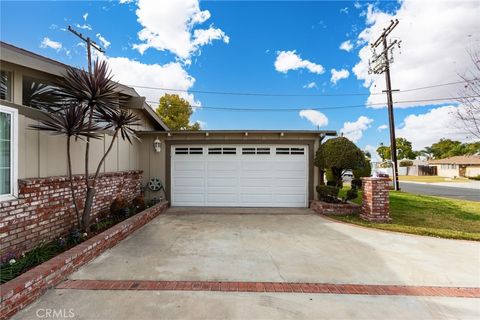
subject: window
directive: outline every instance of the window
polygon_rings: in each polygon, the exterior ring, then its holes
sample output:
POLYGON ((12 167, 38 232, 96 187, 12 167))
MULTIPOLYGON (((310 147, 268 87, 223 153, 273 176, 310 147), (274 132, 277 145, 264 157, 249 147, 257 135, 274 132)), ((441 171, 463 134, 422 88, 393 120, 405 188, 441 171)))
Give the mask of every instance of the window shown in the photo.
POLYGON ((270 148, 266 147, 257 147, 259 148, 251 147, 244 147, 246 148, 242 148, 242 154, 245 155, 256 155, 254 154, 261 155, 269 155, 270 153, 270 148))
POLYGON ((17 191, 17 149, 18 138, 17 140, 18 122, 18 110, 0 105, 0 201, 16 195, 17 191))
POLYGON ((276 149, 276 154, 279 155, 302 155, 305 153, 305 149, 301 147, 294 147, 290 148, 286 147, 279 147, 277 148, 276 149))
POLYGON ((208 150, 208 154, 231 154, 235 155, 236 153, 236 148, 234 147, 209 147, 208 150))
POLYGON ((45 102, 51 101, 53 97, 52 96, 52 89, 56 87, 47 81, 26 76, 23 76, 22 87, 22 103, 23 105, 42 110, 49 109, 45 102))
POLYGON ((12 79, 11 72, 5 71, 2 70, 0 73, 1 77, 0 90, 0 99, 3 100, 11 101, 12 99, 12 79))
POLYGON ((175 154, 203 154, 203 148, 201 147, 176 147, 175 150, 175 154))

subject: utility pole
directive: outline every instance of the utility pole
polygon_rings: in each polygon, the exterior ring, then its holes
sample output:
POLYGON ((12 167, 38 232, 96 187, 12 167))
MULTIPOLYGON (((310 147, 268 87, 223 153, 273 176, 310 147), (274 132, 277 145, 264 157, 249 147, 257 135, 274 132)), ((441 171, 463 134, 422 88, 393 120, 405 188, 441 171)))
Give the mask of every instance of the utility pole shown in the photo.
POLYGON ((96 43, 89 37, 85 37, 80 33, 75 30, 70 26, 68 26, 68 30, 78 37, 83 41, 86 42, 87 52, 87 54, 88 70, 90 74, 92 73, 91 56, 91 47, 92 47, 98 51, 104 53, 105 51, 96 43))
POLYGON ((369 73, 380 74, 384 73, 386 82, 386 90, 382 91, 387 94, 387 99, 389 122, 392 166, 393 172, 393 186, 396 191, 400 190, 398 175, 398 168, 397 153, 395 131, 394 113, 393 104, 392 92, 397 90, 392 90, 390 72, 390 63, 393 62, 393 57, 389 57, 389 50, 392 54, 395 46, 400 47, 400 41, 395 40, 388 45, 387 37, 398 24, 399 23, 398 19, 394 20, 391 20, 390 24, 387 28, 383 29, 383 32, 380 36, 371 46, 373 53, 373 60, 369 62, 370 66, 369 73), (376 48, 381 45, 383 46, 383 50, 380 54, 376 55, 376 48))

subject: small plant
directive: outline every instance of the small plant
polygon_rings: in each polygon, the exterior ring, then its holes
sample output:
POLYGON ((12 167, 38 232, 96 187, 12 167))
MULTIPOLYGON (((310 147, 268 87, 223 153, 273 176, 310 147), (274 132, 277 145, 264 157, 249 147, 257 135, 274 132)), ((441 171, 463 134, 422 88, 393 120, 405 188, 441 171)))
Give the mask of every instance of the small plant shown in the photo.
POLYGON ((142 211, 146 209, 146 204, 145 199, 143 195, 139 195, 132 200, 132 204, 134 211, 134 213, 137 213, 142 211))
POLYGON ((351 188, 353 189, 348 190, 346 194, 345 201, 345 202, 348 201, 356 199, 358 196, 358 190, 355 188, 351 188))
POLYGON ((340 189, 340 188, 333 186, 328 186, 320 185, 316 187, 316 190, 318 194, 320 200, 323 201, 331 203, 338 202, 338 196, 340 189))
POLYGON ((122 197, 117 197, 119 198, 115 198, 110 207, 110 212, 114 219, 119 220, 124 218, 129 215, 129 205, 126 199, 122 197))
POLYGON ((411 160, 402 160, 399 162, 399 166, 402 167, 406 167, 413 166, 413 161, 411 160))

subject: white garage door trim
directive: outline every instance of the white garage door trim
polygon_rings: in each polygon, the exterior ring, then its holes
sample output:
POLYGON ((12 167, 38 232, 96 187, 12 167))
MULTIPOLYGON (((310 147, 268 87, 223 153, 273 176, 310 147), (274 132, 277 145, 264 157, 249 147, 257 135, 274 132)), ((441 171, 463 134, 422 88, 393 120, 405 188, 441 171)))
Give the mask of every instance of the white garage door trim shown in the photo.
POLYGON ((171 192, 172 206, 221 206, 244 207, 308 207, 308 145, 229 145, 171 145, 171 192))

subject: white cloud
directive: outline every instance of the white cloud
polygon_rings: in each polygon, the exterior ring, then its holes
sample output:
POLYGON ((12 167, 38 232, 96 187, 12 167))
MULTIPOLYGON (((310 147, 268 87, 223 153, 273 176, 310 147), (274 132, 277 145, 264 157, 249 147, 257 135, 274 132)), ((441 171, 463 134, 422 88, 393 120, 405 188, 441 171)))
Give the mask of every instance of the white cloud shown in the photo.
MULTIPOLYGON (((369 5, 365 17, 368 27, 359 34, 359 40, 365 45, 359 52, 360 62, 352 69, 357 78, 363 80, 365 86, 369 88, 371 92, 379 92, 385 88, 385 81, 383 75, 368 74, 368 62, 371 57, 370 43, 376 40, 384 28, 388 26, 391 19, 399 19, 399 24, 390 35, 390 39, 402 39, 401 50, 394 51, 395 60, 391 67, 393 89, 403 90, 460 80, 458 74, 463 74, 472 69, 472 63, 467 51, 480 42, 480 21, 479 17, 480 7, 480 1, 423 1, 407 0, 402 2, 399 9, 393 14, 382 12, 369 5)), ((440 87, 423 90, 396 93, 395 100, 419 100, 437 98, 448 98, 444 101, 437 101, 433 103, 438 104, 453 100, 447 97, 455 97, 461 89, 462 84, 440 87)), ((384 95, 370 95, 367 103, 386 103, 384 95)), ((399 107, 408 107, 416 105, 429 105, 433 102, 419 102, 397 105, 399 107)))
POLYGON ((82 16, 85 22, 88 18, 89 14, 88 12, 86 13, 82 16))
POLYGON ((377 131, 381 132, 382 131, 388 129, 388 125, 384 124, 382 125, 381 125, 377 127, 377 131))
POLYGON ((357 0, 354 4, 354 6, 356 9, 360 9, 362 6, 357 0))
POLYGON ((311 89, 312 88, 316 88, 317 86, 316 82, 311 82, 309 83, 304 85, 303 88, 307 88, 311 89))
POLYGON ((134 1, 132 0, 120 0, 119 3, 122 4, 126 4, 131 3, 134 1))
POLYGON ((342 50, 349 52, 353 50, 354 47, 350 40, 347 40, 341 43, 339 48, 342 50))
POLYGON ((348 14, 348 7, 344 7, 346 8, 341 8, 340 11, 340 13, 347 14, 348 14))
POLYGON ((328 118, 322 113, 316 110, 308 109, 304 109, 306 110, 301 110, 299 113, 300 117, 305 119, 312 123, 317 128, 328 125, 328 118))
MULTIPOLYGON (((177 62, 173 62, 162 65, 158 64, 146 64, 124 57, 111 57, 103 56, 100 58, 107 60, 114 76, 114 80, 126 85, 134 85, 182 90, 188 90, 194 85, 195 79, 186 72, 181 63, 177 62)), ((145 96, 147 101, 152 101, 151 105, 156 109, 156 104, 160 97, 167 93, 174 93, 179 95, 195 106, 200 105, 200 102, 195 100, 194 95, 187 92, 166 92, 162 90, 138 88, 133 87, 141 96, 145 96)))
POLYGON ((405 117, 405 118, 399 129, 396 129, 396 136, 405 138, 412 142, 413 150, 419 150, 436 142, 442 138, 447 138, 464 142, 472 140, 466 132, 459 126, 459 122, 455 116, 455 111, 462 106, 451 106, 444 106, 432 109, 425 113, 421 114, 411 114, 405 117))
POLYGON ((76 27, 80 29, 88 30, 92 30, 92 28, 89 24, 85 24, 81 25, 80 24, 76 24, 76 27))
POLYGON ((340 131, 343 135, 345 137, 349 139, 353 142, 355 143, 361 139, 363 135, 363 132, 369 128, 370 128, 371 124, 374 120, 365 116, 361 116, 354 122, 345 122, 342 129, 340 131))
POLYGON ((111 42, 109 41, 99 33, 97 33, 96 36, 99 40, 102 45, 105 49, 109 49, 108 48, 111 44, 111 42))
POLYGON ((336 84, 339 80, 346 79, 348 78, 350 74, 348 70, 344 69, 339 70, 333 69, 331 69, 331 77, 330 81, 334 84, 336 84))
POLYGON ((230 42, 228 36, 220 29, 216 28, 212 25, 207 29, 194 29, 196 25, 201 24, 208 20, 212 14, 207 10, 201 11, 198 0, 166 0, 160 1, 138 0, 136 14, 139 22, 144 28, 137 34, 141 42, 132 46, 143 54, 147 49, 152 48, 162 51, 166 50, 171 52, 183 61, 189 62, 191 56, 199 50, 201 46, 208 44, 215 40, 221 40, 226 43, 230 42))
POLYGON ((295 50, 290 51, 281 51, 277 52, 277 56, 276 60, 274 64, 275 68, 278 72, 285 73, 291 70, 303 69, 303 68, 308 70, 313 73, 320 74, 324 73, 324 68, 321 64, 316 64, 308 60, 304 60, 297 54, 295 50))
POLYGON ((44 37, 40 45, 41 48, 50 48, 56 50, 58 53, 62 48, 62 43, 49 39, 51 38, 45 37, 44 37))

